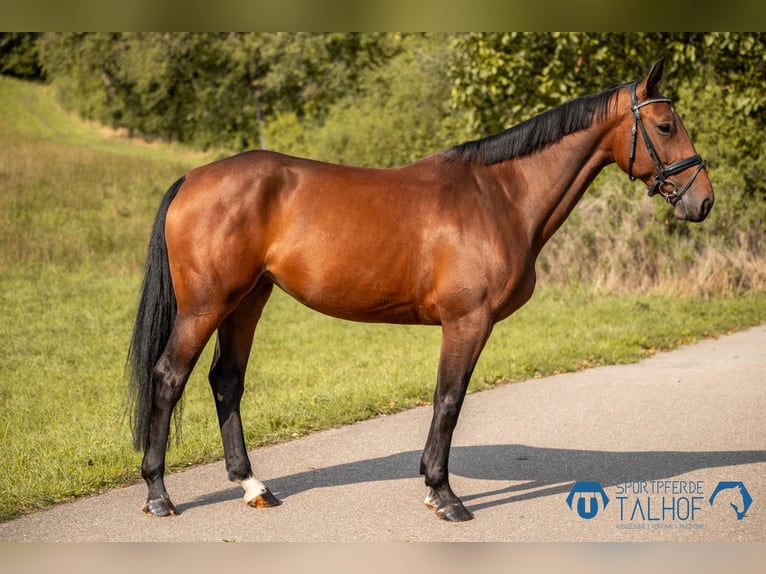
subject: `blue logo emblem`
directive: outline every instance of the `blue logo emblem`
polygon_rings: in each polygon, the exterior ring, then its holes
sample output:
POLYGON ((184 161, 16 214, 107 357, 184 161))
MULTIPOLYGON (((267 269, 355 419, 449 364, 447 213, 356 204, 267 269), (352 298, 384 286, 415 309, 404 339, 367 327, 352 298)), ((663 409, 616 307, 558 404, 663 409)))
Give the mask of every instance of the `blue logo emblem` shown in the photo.
POLYGON ((574 485, 566 500, 568 507, 573 510, 573 502, 576 495, 580 495, 577 501, 576 509, 579 516, 584 519, 592 519, 599 513, 599 504, 597 495, 600 496, 604 509, 608 505, 609 500, 602 486, 599 482, 591 481, 578 481, 574 485))
POLYGON ((752 499, 744 484, 738 481, 720 481, 716 487, 709 500, 710 505, 712 506, 717 495, 722 491, 730 489, 736 490, 742 498, 743 505, 741 510, 735 503, 730 503, 730 505, 734 510, 738 520, 742 520, 752 503, 752 499))

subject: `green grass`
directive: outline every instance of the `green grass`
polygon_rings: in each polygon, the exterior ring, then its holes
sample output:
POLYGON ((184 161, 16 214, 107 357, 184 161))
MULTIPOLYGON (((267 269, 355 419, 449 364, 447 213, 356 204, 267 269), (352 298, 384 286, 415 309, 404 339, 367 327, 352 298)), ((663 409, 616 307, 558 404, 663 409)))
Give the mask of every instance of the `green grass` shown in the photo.
POLYGON ((179 158, 199 162, 203 161, 207 154, 180 145, 148 142, 126 137, 124 133, 106 128, 94 122, 86 122, 74 115, 63 110, 55 101, 53 86, 24 82, 0 75, 0 99, 3 104, 0 108, 0 126, 7 136, 18 138, 52 142, 85 150, 110 153, 115 155, 173 162, 178 162, 179 158))
MULTIPOLYGON (((131 451, 123 368, 135 311, 147 238, 163 190, 183 171, 203 161, 202 155, 175 148, 141 144, 103 135, 99 127, 81 122, 57 109, 47 88, 0 78, 0 304, 2 310, 0 358, 0 521, 77 496, 137 480, 140 455, 131 451)), ((300 306, 281 292, 274 293, 256 334, 242 407, 248 445, 266 444, 429 402, 434 386, 440 339, 439 328, 355 324, 325 317, 300 306)), ((618 294, 595 294, 587 289, 564 289, 541 288, 529 304, 496 328, 476 370, 471 391, 490 388, 501 381, 515 381, 604 364, 633 362, 657 351, 766 321, 766 293, 755 292, 741 298, 618 294)), ((212 354, 208 347, 185 392, 184 430, 180 444, 170 449, 168 461, 171 470, 222 456, 213 401, 205 378, 212 354)))

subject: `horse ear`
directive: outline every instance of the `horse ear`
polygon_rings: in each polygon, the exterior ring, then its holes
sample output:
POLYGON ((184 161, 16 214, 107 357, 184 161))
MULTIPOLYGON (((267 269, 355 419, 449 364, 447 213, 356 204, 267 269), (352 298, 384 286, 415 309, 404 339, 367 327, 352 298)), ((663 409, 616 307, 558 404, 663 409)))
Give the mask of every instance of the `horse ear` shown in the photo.
POLYGON ((648 98, 660 97, 659 89, 663 79, 664 69, 664 62, 665 58, 661 57, 652 66, 645 80, 645 91, 647 99, 648 98))

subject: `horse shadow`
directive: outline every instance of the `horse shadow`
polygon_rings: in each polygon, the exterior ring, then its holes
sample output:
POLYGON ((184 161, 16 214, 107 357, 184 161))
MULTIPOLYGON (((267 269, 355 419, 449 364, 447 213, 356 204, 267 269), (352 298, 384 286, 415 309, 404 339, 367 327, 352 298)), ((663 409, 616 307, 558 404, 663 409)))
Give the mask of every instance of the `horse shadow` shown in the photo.
MULTIPOLYGON (((698 470, 766 462, 766 450, 693 452, 677 451, 619 452, 549 448, 510 444, 457 446, 451 449, 450 474, 472 479, 511 483, 506 487, 460 496, 472 512, 495 506, 568 492, 576 481, 599 481, 604 489, 622 482, 664 480, 698 470), (490 496, 493 500, 481 501, 490 496)), ((268 480, 269 488, 282 500, 312 489, 370 482, 419 478, 420 451, 408 451, 381 457, 313 469, 268 480)), ((242 489, 235 487, 217 491, 176 506, 179 511, 241 498, 242 489)))

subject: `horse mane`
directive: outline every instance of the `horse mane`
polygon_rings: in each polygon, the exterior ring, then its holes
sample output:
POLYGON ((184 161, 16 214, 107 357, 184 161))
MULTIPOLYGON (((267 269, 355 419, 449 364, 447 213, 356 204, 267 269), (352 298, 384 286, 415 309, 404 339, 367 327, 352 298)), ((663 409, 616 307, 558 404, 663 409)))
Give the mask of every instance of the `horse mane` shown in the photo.
POLYGON ((466 163, 477 161, 485 165, 490 165, 514 158, 527 156, 543 149, 550 145, 559 141, 565 136, 590 127, 595 121, 599 121, 607 115, 609 103, 613 96, 622 86, 617 86, 597 94, 585 96, 572 100, 538 115, 500 133, 454 146, 445 151, 446 161, 451 162, 461 157, 466 163))

